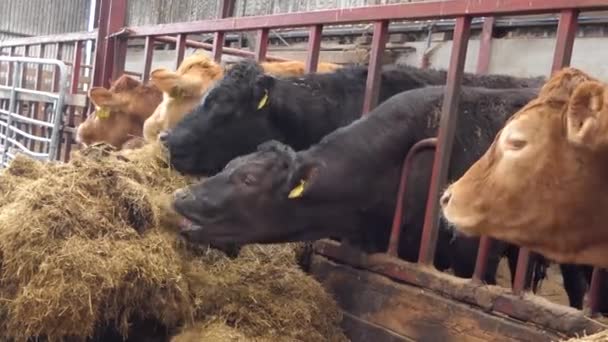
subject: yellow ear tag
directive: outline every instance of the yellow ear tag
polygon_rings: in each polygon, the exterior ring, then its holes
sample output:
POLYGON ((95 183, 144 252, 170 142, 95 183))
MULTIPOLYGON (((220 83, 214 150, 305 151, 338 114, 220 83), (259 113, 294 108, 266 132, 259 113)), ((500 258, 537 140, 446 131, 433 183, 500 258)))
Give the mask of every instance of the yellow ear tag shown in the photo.
POLYGON ((168 95, 178 101, 181 101, 184 95, 184 93, 181 89, 177 87, 173 87, 168 95))
POLYGON ((289 199, 297 198, 301 196, 304 190, 304 187, 306 183, 304 180, 300 180, 300 184, 296 186, 296 187, 292 189, 288 196, 289 199))
POLYGON ((110 114, 110 110, 108 108, 102 107, 97 107, 96 110, 95 115, 96 113, 97 118, 101 119, 105 119, 109 118, 110 114))
POLYGON ((258 104, 257 109, 258 110, 262 109, 263 107, 267 105, 268 101, 268 92, 269 91, 265 90, 265 94, 264 95, 258 104))

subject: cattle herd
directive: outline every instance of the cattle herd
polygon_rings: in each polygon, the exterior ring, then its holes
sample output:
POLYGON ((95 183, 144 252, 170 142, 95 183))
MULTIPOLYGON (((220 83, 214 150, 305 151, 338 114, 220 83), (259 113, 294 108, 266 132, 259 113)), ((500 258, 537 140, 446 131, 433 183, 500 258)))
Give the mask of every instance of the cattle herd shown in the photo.
MULTIPOLYGON (((77 128, 77 141, 84 145, 102 141, 126 150, 158 139, 168 150, 172 167, 183 174, 209 177, 174 193, 174 209, 191 224, 181 233, 189 242, 222 246, 229 244, 276 243, 336 238, 369 252, 386 252, 395 206, 403 159, 416 142, 437 135, 447 72, 392 64, 382 67, 378 106, 366 116, 361 115, 367 75, 367 66, 320 63, 317 73, 305 73, 303 62, 255 62, 247 59, 224 68, 201 53, 186 58, 176 72, 161 68, 152 72, 149 85, 125 75, 116 80, 110 89, 92 88, 88 94, 97 111, 77 128)), ((480 234, 494 237, 484 281, 495 285, 499 260, 506 256, 513 280, 520 245, 534 250, 526 285, 535 290, 550 262, 559 263, 570 305, 580 309, 590 281, 592 266, 608 266, 608 231, 601 226, 608 217, 608 179, 602 177, 608 170, 608 87, 576 68, 565 68, 547 79, 464 74, 458 111, 458 122, 448 175, 450 185, 441 196, 442 216, 434 265, 440 270, 451 269, 457 277, 469 278, 473 274, 480 234)), ((431 150, 416 155, 407 185, 399 257, 409 261, 417 261, 434 155, 431 150)), ((608 312, 608 302, 600 311, 608 312)))

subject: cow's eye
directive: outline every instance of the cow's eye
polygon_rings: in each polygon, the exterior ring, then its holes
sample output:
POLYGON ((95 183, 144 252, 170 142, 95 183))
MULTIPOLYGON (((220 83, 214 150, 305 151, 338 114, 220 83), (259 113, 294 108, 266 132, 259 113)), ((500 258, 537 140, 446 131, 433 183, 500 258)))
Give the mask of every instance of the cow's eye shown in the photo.
POLYGON ((507 139, 505 139, 505 148, 511 150, 520 150, 526 146, 527 142, 523 139, 518 138, 514 137, 507 137, 507 139))

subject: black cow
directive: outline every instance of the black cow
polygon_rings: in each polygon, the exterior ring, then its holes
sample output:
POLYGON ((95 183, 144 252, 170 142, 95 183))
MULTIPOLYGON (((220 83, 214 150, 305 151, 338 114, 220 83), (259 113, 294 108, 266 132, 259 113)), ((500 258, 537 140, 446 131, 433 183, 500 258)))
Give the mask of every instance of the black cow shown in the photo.
MULTIPOLYGON (((220 171, 228 161, 238 156, 253 152, 259 144, 269 140, 279 140, 297 150, 306 149, 337 128, 348 124, 360 117, 363 101, 367 72, 367 68, 360 66, 345 67, 332 73, 308 74, 302 77, 276 78, 264 74, 260 66, 252 61, 243 61, 234 65, 216 85, 210 89, 200 105, 175 126, 172 131, 161 133, 161 139, 168 148, 173 167, 182 173, 202 175, 210 175, 220 171)), ((379 99, 380 103, 399 92, 431 85, 443 85, 446 81, 446 71, 424 70, 408 66, 391 65, 383 67, 379 99)), ((529 79, 498 75, 485 76, 465 74, 462 84, 490 88, 502 88, 539 87, 544 83, 542 78, 529 79)))
MULTIPOLYGON (((384 102, 369 115, 335 131, 307 150, 296 153, 291 147, 275 141, 262 144, 255 153, 239 157, 229 162, 222 172, 194 186, 177 192, 174 204, 176 211, 193 222, 194 227, 183 233, 188 240, 200 243, 269 243, 312 240, 328 237, 339 237, 374 243, 366 248, 370 252, 386 249, 394 207, 402 160, 412 145, 419 140, 436 135, 444 87, 429 87, 401 93, 384 102)), ((456 179, 485 151, 507 118, 536 96, 538 89, 503 89, 497 90, 463 87, 459 113, 460 117, 450 171, 450 179, 456 179)), ((432 160, 422 155, 409 182, 408 202, 399 254, 407 260, 415 261, 424 212, 432 160)), ((450 230, 441 229, 435 265, 440 269, 453 268, 457 276, 468 277, 472 276, 478 240, 461 236, 453 237, 450 230)), ((483 280, 494 284, 499 259, 507 250, 508 244, 499 241, 492 251, 494 258, 483 280)))

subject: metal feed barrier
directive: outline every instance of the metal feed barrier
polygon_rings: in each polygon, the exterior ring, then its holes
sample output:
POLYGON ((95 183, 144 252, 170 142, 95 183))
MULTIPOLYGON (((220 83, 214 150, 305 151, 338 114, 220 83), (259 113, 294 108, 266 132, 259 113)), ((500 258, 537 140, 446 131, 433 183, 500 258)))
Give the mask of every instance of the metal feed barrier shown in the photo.
POLYGON ((8 104, 0 107, 0 167, 5 168, 15 156, 19 152, 40 160, 56 160, 61 135, 63 111, 66 93, 66 85, 68 73, 66 64, 60 60, 39 58, 0 56, 0 63, 8 63, 12 74, 11 85, 0 85, 0 100, 8 100, 8 104), (55 67, 58 73, 59 86, 57 91, 44 91, 28 89, 25 87, 26 81, 26 64, 36 64, 40 67, 47 65, 55 67), (30 101, 44 104, 44 116, 33 118, 19 114, 20 101, 30 101))

